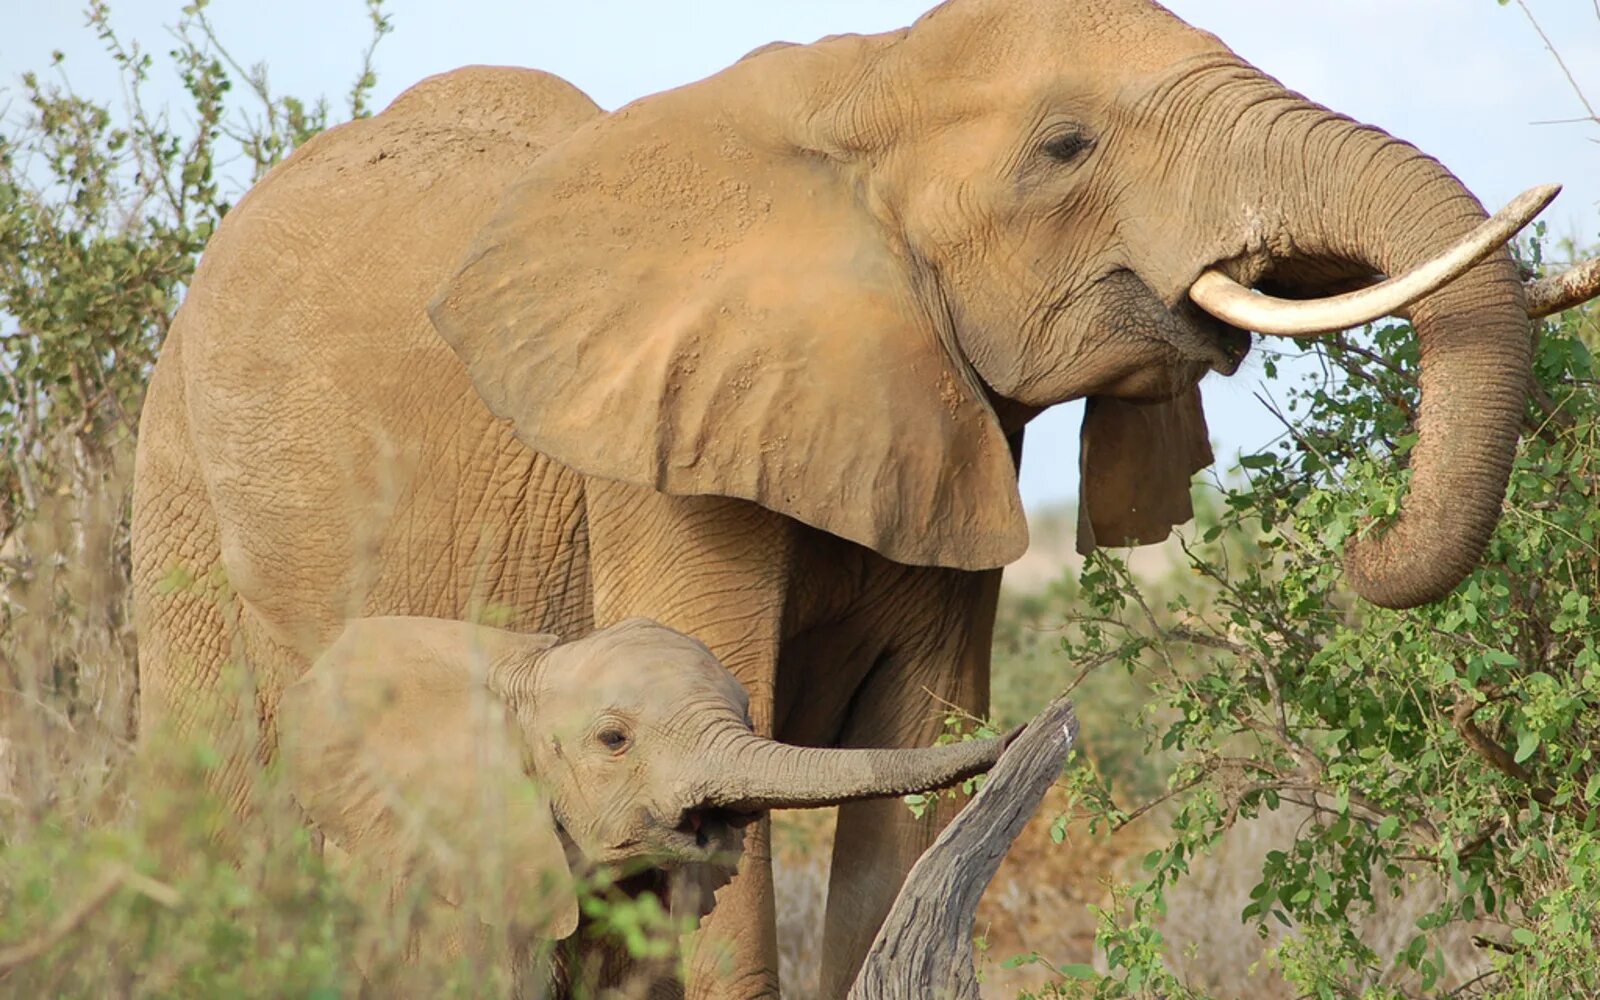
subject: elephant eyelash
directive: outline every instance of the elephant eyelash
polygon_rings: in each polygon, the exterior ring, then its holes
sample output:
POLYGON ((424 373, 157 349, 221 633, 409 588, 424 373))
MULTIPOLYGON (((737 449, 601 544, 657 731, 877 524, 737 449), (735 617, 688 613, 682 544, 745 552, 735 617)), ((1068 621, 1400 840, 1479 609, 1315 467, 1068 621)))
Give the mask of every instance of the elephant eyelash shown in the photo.
POLYGON ((1080 157, 1094 147, 1095 143, 1094 137, 1080 128, 1070 128, 1055 134, 1041 143, 1040 149, 1047 157, 1062 163, 1070 162, 1080 157))

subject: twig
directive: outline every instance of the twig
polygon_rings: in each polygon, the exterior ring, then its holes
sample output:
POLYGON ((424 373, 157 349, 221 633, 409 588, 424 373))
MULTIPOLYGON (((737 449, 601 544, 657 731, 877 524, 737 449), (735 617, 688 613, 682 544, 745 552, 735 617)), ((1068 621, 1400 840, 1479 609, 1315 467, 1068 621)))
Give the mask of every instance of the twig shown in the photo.
MULTIPOLYGON (((1535 776, 1515 760, 1510 752, 1483 733, 1471 717, 1479 706, 1473 697, 1464 694, 1457 702, 1454 708, 1452 721, 1459 734, 1472 750, 1497 771, 1527 787, 1527 795, 1542 806, 1553 808, 1562 808, 1553 804, 1555 795, 1551 789, 1537 784, 1535 776)), ((1587 809, 1575 801, 1569 804, 1569 811, 1580 819, 1587 816, 1587 809)))
POLYGON ((368 18, 373 30, 371 39, 363 54, 361 67, 348 95, 351 119, 363 118, 368 112, 366 101, 374 82, 374 55, 382 40, 392 29, 388 20, 382 13, 383 0, 367 0, 368 18))
MULTIPOLYGON (((1399 366, 1390 359, 1356 344, 1345 333, 1339 333, 1332 338, 1334 343, 1342 350, 1360 356, 1409 381, 1415 381, 1415 376, 1399 366)), ((1367 377, 1366 372, 1362 370, 1363 377, 1367 377)))
MULTIPOLYGON (((1503 828, 1502 820, 1494 819, 1470 839, 1459 844, 1453 849, 1457 859, 1468 857, 1487 844, 1503 828)), ((1419 854, 1400 854, 1395 856, 1395 860, 1434 864, 1440 863, 1439 857, 1419 854)))
POLYGON ((1522 950, 1517 946, 1497 941, 1482 935, 1473 935, 1471 940, 1474 945, 1481 948, 1497 951, 1511 956, 1517 954, 1522 950))
POLYGON ((60 916, 45 932, 23 943, 0 950, 0 979, 15 969, 44 955, 78 930, 121 889, 128 888, 168 908, 176 907, 181 901, 181 895, 169 886, 135 872, 125 866, 116 865, 104 873, 94 888, 77 905, 60 916))
POLYGON ((1202 770, 1195 777, 1172 788, 1158 796, 1142 804, 1112 824, 1111 831, 1115 833, 1134 822, 1155 808, 1177 796, 1197 786, 1210 776, 1210 772, 1202 770))
POLYGON ((1600 117, 1588 100, 1577 81, 1524 0, 1516 0, 1519 6, 1552 55, 1588 114, 1589 120, 1600 123, 1600 117))
MULTIPOLYGON (((50 705, 36 696, 15 687, 0 688, 0 696, 13 697, 31 704, 64 731, 70 733, 77 732, 69 717, 59 709, 50 705)), ((0 666, 8 666, 4 658, 0 656, 0 666)))
POLYGON ((1469 991, 1479 983, 1490 978, 1501 974, 1501 970, 1491 968, 1464 982, 1447 994, 1452 997, 1462 997, 1467 996, 1469 991))
MULTIPOLYGON (((14 461, 25 512, 31 512, 37 508, 37 495, 29 470, 24 440, 20 437, 14 444, 14 461)), ((14 406, 20 411, 24 409, 23 394, 11 369, 4 365, 0 365, 0 376, 4 376, 14 406)))
POLYGON ((1325 468, 1331 471, 1338 468, 1338 464, 1332 462, 1310 442, 1286 416, 1271 395, 1264 390, 1251 393, 1279 422, 1283 426, 1288 437, 1317 456, 1325 468))

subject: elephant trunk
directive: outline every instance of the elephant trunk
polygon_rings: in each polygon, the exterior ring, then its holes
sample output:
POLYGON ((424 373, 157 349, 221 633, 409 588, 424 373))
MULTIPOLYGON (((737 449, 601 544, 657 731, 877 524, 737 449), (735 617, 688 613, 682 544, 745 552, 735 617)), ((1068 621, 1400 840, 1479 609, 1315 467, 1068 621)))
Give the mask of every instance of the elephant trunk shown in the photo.
MULTIPOLYGON (((1375 605, 1404 608, 1440 599, 1475 567, 1497 522, 1518 439, 1530 377, 1531 341, 1524 289, 1509 252, 1501 246, 1450 284, 1417 300, 1409 309, 1419 342, 1421 401, 1409 496, 1396 520, 1347 545, 1345 572, 1356 592, 1375 605)), ((1274 160, 1291 176, 1274 178, 1276 190, 1296 192, 1283 208, 1296 255, 1360 265, 1391 276, 1405 273, 1472 231, 1486 218, 1478 201, 1441 164, 1385 134, 1322 111, 1283 139, 1287 146, 1274 160)))
POLYGON ((895 796, 944 788, 990 769, 1016 733, 1003 736, 927 748, 895 749, 827 749, 792 746, 748 734, 703 759, 707 768, 701 782, 706 804, 736 811, 756 811, 777 808, 812 808, 865 799, 895 796))

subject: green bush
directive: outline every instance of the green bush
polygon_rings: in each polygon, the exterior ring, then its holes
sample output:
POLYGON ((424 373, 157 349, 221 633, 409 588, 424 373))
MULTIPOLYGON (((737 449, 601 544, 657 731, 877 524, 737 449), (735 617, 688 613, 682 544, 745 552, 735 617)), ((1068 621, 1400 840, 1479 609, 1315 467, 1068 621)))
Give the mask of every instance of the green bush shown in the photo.
MULTIPOLYGON (((23 74, 14 108, 0 126, 0 449, 9 460, 0 467, 0 538, 11 533, 51 491, 82 492, 103 475, 132 438, 150 367, 197 260, 233 195, 331 121, 328 103, 272 95, 264 66, 246 70, 235 62, 213 33, 202 0, 182 8, 167 60, 185 95, 186 108, 149 108, 145 99, 156 58, 115 33, 107 0, 90 0, 86 19, 116 68, 126 98, 120 108, 83 97, 71 87, 62 53, 53 53, 49 72, 23 74), (238 86, 248 93, 254 112, 228 104, 238 86), (188 128, 173 122, 190 115, 188 128)), ((373 85, 372 48, 390 28, 380 0, 365 0, 374 33, 347 101, 351 115, 365 114, 373 85)))
MULTIPOLYGON (((1356 602, 1342 586, 1336 551, 1357 527, 1399 509, 1417 404, 1415 340, 1403 324, 1326 342, 1326 370, 1287 392, 1293 420, 1279 446, 1241 459, 1245 481, 1221 491, 1221 515, 1186 547, 1192 569, 1207 585, 1153 601, 1114 558, 1096 557, 1086 566, 1062 650, 1072 662, 1120 662, 1151 693, 1140 722, 1147 749, 1172 756, 1170 836, 1144 859, 1144 874, 1102 918, 1099 943, 1112 974, 1097 985, 1100 996, 1189 992, 1173 975, 1160 925, 1168 893, 1239 820, 1291 805, 1308 814, 1290 844, 1268 853, 1247 907, 1238 916, 1266 934, 1274 924, 1293 929, 1274 950, 1281 975, 1311 996, 1400 996, 1463 987, 1528 997, 1590 995, 1600 992, 1600 630, 1600 372, 1590 351, 1600 332, 1592 310, 1571 312, 1546 327, 1536 346, 1536 392, 1499 527, 1478 570, 1445 601, 1411 611, 1391 611, 1356 602), (1378 954, 1356 929, 1362 916, 1418 883, 1434 883, 1440 900, 1397 954, 1378 954), (1445 959, 1439 940, 1471 922, 1480 959, 1466 968, 1445 959), (1252 538, 1249 559, 1229 549, 1252 538)), ((1080 769, 1071 778, 1092 818, 1115 826, 1133 809, 1095 771, 1080 769)))

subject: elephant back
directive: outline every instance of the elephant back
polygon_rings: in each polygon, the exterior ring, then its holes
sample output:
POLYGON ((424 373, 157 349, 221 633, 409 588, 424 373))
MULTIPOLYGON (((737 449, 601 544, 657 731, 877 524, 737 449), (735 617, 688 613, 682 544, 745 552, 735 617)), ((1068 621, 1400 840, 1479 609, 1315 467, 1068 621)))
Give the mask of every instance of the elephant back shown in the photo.
POLYGON ((552 497, 577 497, 561 471, 515 442, 509 428, 485 411, 460 363, 434 332, 424 308, 430 295, 449 275, 509 184, 550 147, 601 112, 584 94, 555 76, 532 70, 470 66, 417 83, 373 118, 348 123, 314 137, 259 182, 223 220, 208 247, 174 328, 193 444, 208 498, 216 511, 226 577, 276 643, 313 657, 352 611, 463 617, 474 598, 517 608, 527 628, 568 627, 582 594, 562 595, 539 581, 565 578, 567 551, 522 553, 508 537, 517 529, 521 495, 504 488, 507 482, 545 483, 552 497), (531 563, 506 566, 483 595, 483 565, 501 566, 507 549, 531 563), (461 556, 441 572, 438 551, 461 556))

